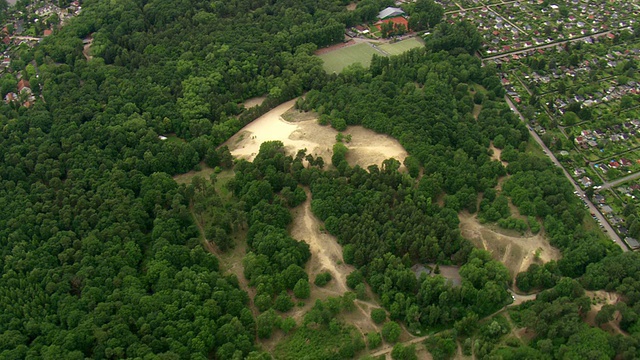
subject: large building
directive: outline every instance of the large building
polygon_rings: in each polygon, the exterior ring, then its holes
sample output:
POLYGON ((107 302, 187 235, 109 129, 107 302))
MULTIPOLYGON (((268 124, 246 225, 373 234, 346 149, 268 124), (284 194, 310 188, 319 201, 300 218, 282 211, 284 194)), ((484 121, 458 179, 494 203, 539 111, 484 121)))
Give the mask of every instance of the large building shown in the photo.
POLYGON ((403 16, 405 13, 402 9, 393 7, 387 7, 379 13, 377 17, 381 20, 401 16, 403 16))

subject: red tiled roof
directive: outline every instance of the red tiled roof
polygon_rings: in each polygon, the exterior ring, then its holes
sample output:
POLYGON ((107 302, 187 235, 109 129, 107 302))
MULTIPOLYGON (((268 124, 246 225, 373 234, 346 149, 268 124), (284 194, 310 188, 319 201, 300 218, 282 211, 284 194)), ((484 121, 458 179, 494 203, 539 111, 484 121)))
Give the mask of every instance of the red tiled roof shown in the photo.
POLYGON ((382 23, 388 23, 390 22, 397 26, 401 24, 408 30, 409 28, 407 19, 401 16, 397 16, 399 17, 395 17, 383 20, 376 23, 375 25, 380 31, 382 23))

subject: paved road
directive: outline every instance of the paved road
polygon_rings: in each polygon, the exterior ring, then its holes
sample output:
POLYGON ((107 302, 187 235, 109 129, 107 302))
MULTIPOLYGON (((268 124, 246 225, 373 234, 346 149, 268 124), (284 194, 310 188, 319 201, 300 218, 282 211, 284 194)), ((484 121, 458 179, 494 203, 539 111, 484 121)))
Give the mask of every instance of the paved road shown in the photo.
MULTIPOLYGON (((564 174, 574 187, 578 195, 584 200, 588 207, 590 212, 594 214, 601 224, 603 225, 607 235, 620 246, 623 251, 629 251, 628 247, 616 233, 596 206, 586 197, 585 193, 561 164, 549 149, 543 142, 536 132, 527 126, 531 135, 535 140, 544 150, 554 164, 560 168, 561 168, 564 174)), ((505 100, 511 108, 520 118, 525 124, 528 124, 526 120, 507 96, 505 96, 505 100)))
POLYGON ((512 52, 500 54, 484 58, 482 58, 483 61, 490 60, 498 59, 504 57, 515 55, 528 52, 546 48, 553 47, 558 45, 562 45, 566 43, 578 41, 582 40, 586 38, 593 37, 595 38, 603 36, 611 32, 612 31, 606 31, 604 32, 596 33, 575 38, 558 42, 554 42, 544 45, 535 46, 524 48, 524 49, 512 52))
POLYGON ((627 181, 634 180, 640 178, 640 172, 635 173, 616 180, 608 182, 605 182, 602 186, 603 189, 608 189, 616 186, 627 181))
POLYGON ((13 36, 12 39, 23 40, 39 41, 43 39, 42 38, 26 36, 13 36))

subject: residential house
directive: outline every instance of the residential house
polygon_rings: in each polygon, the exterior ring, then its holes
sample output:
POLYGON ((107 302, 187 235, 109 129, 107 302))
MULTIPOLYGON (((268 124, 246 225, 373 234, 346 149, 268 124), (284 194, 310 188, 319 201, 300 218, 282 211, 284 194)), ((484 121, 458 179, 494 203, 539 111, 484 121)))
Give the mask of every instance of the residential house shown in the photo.
POLYGON ((594 182, 588 177, 583 177, 578 181, 585 187, 590 187, 594 185, 594 182))
POLYGON ((627 244, 632 250, 636 250, 636 249, 640 248, 640 243, 637 239, 629 237, 625 237, 624 240, 627 244))
POLYGON ((10 103, 18 100, 18 96, 16 93, 10 92, 6 94, 4 98, 5 102, 5 103, 9 104, 10 103))
POLYGON ((18 93, 23 93, 25 92, 30 94, 31 92, 31 90, 29 82, 26 80, 22 79, 18 82, 17 87, 18 93))
POLYGON ((609 205, 605 205, 601 206, 601 211, 605 214, 610 214, 614 211, 613 210, 609 205))

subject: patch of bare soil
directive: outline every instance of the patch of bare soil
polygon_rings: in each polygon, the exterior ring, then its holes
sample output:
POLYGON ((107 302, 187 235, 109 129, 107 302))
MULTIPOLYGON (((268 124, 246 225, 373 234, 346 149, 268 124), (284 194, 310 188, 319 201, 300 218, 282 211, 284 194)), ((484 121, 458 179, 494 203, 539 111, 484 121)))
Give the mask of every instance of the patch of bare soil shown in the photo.
POLYGON ((501 161, 502 165, 506 167, 508 164, 508 162, 504 161, 501 160, 501 154, 502 150, 498 148, 496 148, 493 144, 493 142, 492 141, 489 148, 492 152, 491 160, 501 161))
MULTIPOLYGON (((443 265, 438 265, 440 273, 439 274, 451 282, 455 286, 460 286, 462 281, 461 277, 459 273, 460 268, 459 266, 443 265)), ((427 264, 434 270, 437 264, 427 264)), ((430 275, 434 276, 436 275, 433 271, 430 275)))
MULTIPOLYGON (((597 291, 585 291, 586 295, 592 299, 592 305, 590 311, 586 314, 585 322, 592 326, 598 326, 595 321, 595 317, 604 305, 614 305, 620 301, 620 295, 613 292, 607 292, 603 290, 597 291)), ((616 334, 629 335, 620 329, 620 324, 621 316, 619 311, 615 311, 615 312, 612 320, 599 326, 600 328, 612 334, 616 334)))
POLYGON ((337 44, 332 45, 322 48, 319 49, 314 52, 314 55, 320 55, 328 53, 339 49, 357 44, 358 42, 352 39, 351 39, 346 40, 345 38, 345 41, 337 44))
MULTIPOLYGON (((293 210, 293 222, 290 228, 290 233, 293 238, 304 241, 309 244, 312 255, 305 268, 311 283, 320 272, 330 272, 333 279, 324 287, 311 286, 311 294, 310 299, 306 300, 304 306, 295 308, 285 315, 292 316, 298 322, 302 321, 304 314, 310 310, 318 299, 324 300, 329 297, 336 297, 344 295, 349 290, 346 284, 346 276, 356 268, 342 262, 342 248, 334 237, 323 230, 323 223, 311 212, 311 195, 309 190, 305 189, 308 198, 304 203, 293 210)), ((371 331, 380 331, 380 328, 370 318, 370 310, 380 306, 372 301, 355 300, 355 310, 341 315, 342 319, 356 327, 363 335, 371 331)))
POLYGON ((459 214, 461 234, 472 242, 475 246, 489 251, 496 260, 500 261, 507 267, 514 279, 518 272, 526 271, 529 266, 533 263, 543 263, 559 259, 561 255, 559 250, 551 246, 545 238, 543 232, 533 235, 519 236, 515 234, 507 234, 499 232, 491 227, 490 225, 480 224, 476 216, 465 211, 459 214))
POLYGON ((266 98, 266 96, 259 96, 261 97, 256 97, 245 100, 243 103, 244 108, 247 109, 257 106, 261 105, 264 101, 266 98))
POLYGON ((346 276, 356 269, 352 266, 342 263, 342 248, 334 237, 323 230, 323 223, 311 212, 311 192, 306 188, 307 200, 301 205, 294 210, 293 221, 290 231, 291 236, 295 239, 304 241, 309 244, 312 255, 310 260, 307 264, 306 269, 312 282, 317 274, 327 271, 331 273, 332 279, 324 288, 341 294, 348 291, 346 283, 346 276))
POLYGON ((349 4, 346 7, 347 10, 350 11, 354 11, 357 7, 357 2, 353 2, 349 4))
POLYGON ((477 120, 482 108, 482 105, 474 104, 474 105, 473 109, 472 114, 475 120, 477 120))
POLYGON ((91 37, 87 39, 89 40, 83 47, 83 54, 87 60, 91 60, 93 57, 94 56, 90 55, 90 48, 92 44, 93 38, 92 39, 91 37))
POLYGON ((210 175, 214 173, 214 169, 207 166, 203 161, 200 165, 202 169, 198 171, 192 170, 186 173, 176 175, 172 178, 179 184, 190 184, 194 176, 200 176, 207 180, 209 179, 210 175))
MULTIPOLYGON (((260 146, 264 141, 279 140, 284 144, 287 151, 293 155, 300 149, 307 149, 307 153, 315 157, 320 156, 329 164, 332 153, 332 148, 338 131, 328 126, 319 125, 315 116, 301 117, 290 111, 295 103, 295 99, 279 106, 247 125, 225 143, 229 148, 233 156, 246 159, 252 161, 259 151, 260 146), (295 118, 293 122, 286 121, 282 116, 288 112, 288 118, 295 118)), ((350 165, 359 165, 364 168, 372 164, 381 165, 383 160, 393 157, 402 163, 408 154, 398 141, 386 135, 379 134, 360 126, 350 126, 343 134, 352 136, 351 142, 345 144, 349 150, 346 157, 350 165)))

